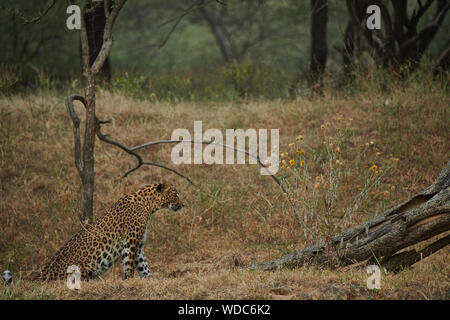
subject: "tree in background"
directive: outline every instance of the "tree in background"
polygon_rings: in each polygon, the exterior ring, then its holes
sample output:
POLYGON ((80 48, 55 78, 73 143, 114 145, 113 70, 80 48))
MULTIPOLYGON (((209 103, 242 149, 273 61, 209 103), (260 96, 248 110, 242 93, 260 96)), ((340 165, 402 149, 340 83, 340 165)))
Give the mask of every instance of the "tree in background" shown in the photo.
MULTIPOLYGON (((359 26, 354 24, 350 18, 346 25, 343 41, 343 49, 339 48, 337 49, 342 53, 343 71, 347 79, 352 77, 352 72, 356 63, 356 57, 358 57, 360 52, 360 37, 358 37, 359 33, 359 26)), ((363 20, 366 14, 366 9, 369 4, 364 1, 357 1, 353 3, 353 7, 354 13, 358 18, 358 20, 363 20)))
POLYGON ((210 9, 206 8, 204 5, 199 8, 199 13, 207 22, 209 26, 223 58, 226 63, 237 63, 238 59, 238 55, 235 47, 231 40, 230 41, 229 35, 223 22, 223 18, 224 12, 226 12, 225 8, 220 9, 220 11, 214 12, 218 10, 210 9))
MULTIPOLYGON (((95 1, 95 2, 91 0, 86 3, 84 17, 86 28, 86 32, 88 40, 89 48, 89 62, 92 67, 102 47, 103 41, 103 36, 106 23, 106 19, 104 7, 103 2, 99 1, 95 1)), ((99 78, 104 81, 110 82, 111 77, 111 73, 110 60, 108 56, 98 74, 99 78)), ((109 10, 113 10, 111 4, 109 4, 109 10)), ((82 54, 81 49, 80 50, 80 54, 82 54)))
MULTIPOLYGON (((58 78, 62 75, 77 69, 70 63, 75 55, 68 54, 69 48, 73 51, 73 45, 67 43, 75 41, 74 34, 60 26, 65 22, 57 17, 65 19, 67 4, 60 1, 53 1, 33 2, 22 0, 2 0, 0 4, 0 18, 2 22, 0 26, 0 47, 4 49, 0 51, 0 67, 18 70, 16 88, 24 86, 31 87, 31 86, 48 87, 51 81, 46 80, 58 78)), ((0 73, 5 74, 3 69, 0 73)))
POLYGON ((270 37, 279 36, 280 29, 276 27, 276 22, 279 17, 277 4, 269 1, 259 0, 251 0, 243 2, 239 1, 215 1, 199 0, 197 15, 190 17, 192 22, 197 23, 202 23, 206 22, 209 27, 225 63, 241 63, 251 47, 256 46, 270 37))
POLYGON ((327 37, 328 13, 328 0, 311 0, 311 38, 310 61, 309 72, 308 79, 311 87, 315 90, 322 88, 322 79, 326 66, 328 50, 327 37))
MULTIPOLYGON (((177 95, 185 97, 200 97, 212 91, 215 96, 230 97, 227 91, 233 85, 223 70, 241 67, 250 69, 248 79, 250 95, 274 98, 285 97, 290 85, 290 80, 295 78, 296 90, 305 87, 312 61, 320 67, 319 59, 311 60, 313 50, 310 46, 319 43, 311 40, 311 1, 283 0, 151 0, 134 0, 125 6, 115 35, 115 43, 111 58, 114 63, 114 74, 120 78, 123 70, 137 79, 143 79, 140 85, 132 83, 144 96, 150 91, 161 98, 177 95), (186 87, 175 85, 173 79, 187 78, 194 74, 186 87), (222 36, 215 37, 212 29, 217 30, 222 36), (204 17, 213 17, 212 24, 204 17), (176 31, 171 28, 177 21, 176 31), (238 61, 237 65, 226 61, 238 61), (204 86, 199 83, 207 83, 210 87, 204 86)), ((79 58, 79 33, 60 27, 65 23, 67 2, 47 0, 40 2, 21 0, 2 0, 0 4, 0 18, 6 23, 0 24, 0 44, 5 50, 0 50, 0 68, 7 70, 18 70, 13 90, 28 88, 60 88, 68 83, 76 85, 80 75, 79 64, 73 62, 79 58), (22 21, 46 11, 47 6, 54 1, 53 10, 37 23, 24 25, 22 21)), ((327 67, 330 74, 337 73, 342 64, 347 75, 351 75, 354 66, 364 63, 369 55, 376 59, 378 65, 383 66, 383 55, 388 48, 385 44, 387 30, 384 25, 378 32, 365 29, 366 9, 373 1, 349 0, 355 14, 349 15, 347 0, 328 0, 328 27, 327 34, 329 46, 340 47, 339 51, 327 50, 327 67), (372 45, 367 43, 367 37, 373 40, 372 45)), ((401 4, 407 4, 407 27, 400 28, 401 33, 407 34, 413 49, 403 52, 409 54, 417 51, 412 44, 417 38, 416 47, 427 47, 424 53, 436 59, 436 70, 446 71, 449 67, 450 46, 446 32, 450 21, 444 17, 448 1, 382 1, 388 11, 391 25, 396 21, 401 4), (437 28, 435 22, 442 23, 435 35, 431 32, 437 28), (411 26, 416 22, 416 38, 411 26)), ((93 53, 99 49, 95 43, 102 39, 102 31, 95 32, 96 40, 89 39, 92 34, 88 29, 87 35, 93 53)), ((108 70, 109 57, 99 71, 108 70)), ((399 46, 395 41, 394 57, 398 56, 399 46)), ((86 28, 90 29, 89 17, 86 13, 86 28)), ((79 0, 83 8, 91 2, 79 0)), ((92 65, 95 54, 91 53, 90 61, 92 65)), ((91 1, 97 5, 103 2, 91 1)))
MULTIPOLYGON (((378 0, 374 1, 346 0, 349 18, 345 40, 344 66, 348 67, 355 58, 355 52, 354 47, 356 42, 362 39, 368 51, 377 64, 386 68, 393 68, 403 75, 416 70, 424 54, 441 26, 450 7, 450 2, 446 0, 428 0, 424 3, 418 0, 414 9, 408 6, 412 1, 402 0, 382 1, 378 0), (368 5, 376 5, 380 7, 383 24, 381 30, 369 30, 366 26, 365 20, 366 16, 365 11, 368 5), (428 10, 434 6, 434 12, 430 22, 424 24, 423 28, 419 27, 428 10)), ((439 66, 445 66, 445 52, 448 52, 449 43, 441 50, 444 55, 439 66)))

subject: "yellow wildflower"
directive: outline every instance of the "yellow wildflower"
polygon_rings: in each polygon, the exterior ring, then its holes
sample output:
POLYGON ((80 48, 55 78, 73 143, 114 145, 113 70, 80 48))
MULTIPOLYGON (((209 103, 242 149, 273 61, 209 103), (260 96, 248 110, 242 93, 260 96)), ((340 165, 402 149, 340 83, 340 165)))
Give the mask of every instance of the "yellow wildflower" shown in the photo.
POLYGON ((292 159, 290 161, 289 159, 289 163, 291 166, 295 165, 295 161, 296 160, 292 159))
POLYGON ((297 149, 296 154, 300 154, 300 155, 304 154, 304 151, 300 149, 297 149))
POLYGON ((375 163, 373 161, 372 163, 372 167, 371 165, 370 170, 373 170, 371 171, 375 172, 377 171, 377 167, 375 163))
POLYGON ((304 160, 300 160, 302 161, 299 161, 299 165, 302 166, 304 165, 304 160))

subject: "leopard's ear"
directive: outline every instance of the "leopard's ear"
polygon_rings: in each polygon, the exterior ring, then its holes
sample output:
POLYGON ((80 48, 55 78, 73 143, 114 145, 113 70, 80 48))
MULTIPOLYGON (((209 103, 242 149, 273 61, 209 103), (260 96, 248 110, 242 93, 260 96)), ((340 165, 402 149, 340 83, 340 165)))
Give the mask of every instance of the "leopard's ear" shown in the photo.
POLYGON ((163 184, 161 183, 157 185, 156 190, 157 192, 161 193, 163 188, 163 184))

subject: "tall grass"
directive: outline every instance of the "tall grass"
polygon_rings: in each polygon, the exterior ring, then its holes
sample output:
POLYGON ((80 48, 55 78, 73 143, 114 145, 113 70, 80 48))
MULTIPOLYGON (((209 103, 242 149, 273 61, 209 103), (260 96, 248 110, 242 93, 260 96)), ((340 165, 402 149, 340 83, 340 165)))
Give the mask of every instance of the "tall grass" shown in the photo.
MULTIPOLYGON (((285 284, 292 278, 305 279, 311 272, 320 278, 317 284, 333 279, 347 280, 350 272, 365 280, 364 270, 333 273, 303 269, 295 273, 259 276, 231 271, 237 266, 257 260, 272 259, 288 251, 305 246, 310 240, 306 226, 322 237, 348 225, 356 224, 410 196, 430 184, 449 157, 450 144, 448 87, 424 74, 401 82, 371 74, 360 74, 352 86, 325 90, 321 96, 299 97, 293 100, 240 97, 235 88, 230 88, 235 98, 197 101, 179 97, 167 98, 133 95, 135 83, 118 85, 112 90, 99 90, 97 97, 98 117, 114 119, 103 131, 128 145, 136 145, 151 140, 169 138, 174 128, 187 128, 192 131, 194 120, 203 120, 203 128, 280 128, 280 150, 287 152, 285 168, 277 174, 290 184, 292 192, 288 200, 271 178, 260 176, 256 165, 181 165, 176 168, 191 177, 199 187, 193 187, 171 174, 155 167, 146 167, 121 180, 121 175, 134 164, 134 160, 114 147, 97 142, 95 163, 96 173, 95 209, 97 217, 123 195, 151 182, 164 181, 175 184, 187 206, 179 212, 160 211, 153 216, 148 233, 146 252, 151 266, 163 283, 156 296, 179 297, 184 294, 176 289, 180 279, 189 279, 188 289, 200 298, 204 291, 216 285, 228 288, 226 292, 216 293, 216 297, 243 297, 234 290, 245 292, 247 297, 270 297, 272 288, 263 281, 280 281, 285 284), (240 277, 254 284, 238 285, 240 277)), ((80 193, 78 176, 73 163, 73 140, 71 124, 64 103, 67 92, 43 90, 31 93, 0 96, 0 222, 2 233, 0 240, 0 269, 10 268, 19 278, 20 273, 37 268, 80 228, 77 215, 80 193)), ((426 283, 422 292, 445 292, 448 251, 443 251, 421 266, 423 281, 433 276, 438 280, 426 283)), ((66 291, 49 286, 44 293, 25 282, 7 298, 22 297, 31 289, 35 297, 68 297, 66 291)), ((142 152, 144 158, 170 165, 170 146, 159 146, 142 152)), ((386 294, 408 291, 408 280, 420 281, 421 277, 412 271, 406 275, 406 280, 391 278, 394 288, 386 294)), ((108 276, 120 279, 120 272, 117 268, 108 276)), ((190 84, 185 85, 196 93, 196 87, 190 84)), ((301 291, 300 281, 294 287, 301 291)), ((100 289, 92 285, 93 293, 100 289)), ((80 105, 77 112, 84 112, 80 105)))

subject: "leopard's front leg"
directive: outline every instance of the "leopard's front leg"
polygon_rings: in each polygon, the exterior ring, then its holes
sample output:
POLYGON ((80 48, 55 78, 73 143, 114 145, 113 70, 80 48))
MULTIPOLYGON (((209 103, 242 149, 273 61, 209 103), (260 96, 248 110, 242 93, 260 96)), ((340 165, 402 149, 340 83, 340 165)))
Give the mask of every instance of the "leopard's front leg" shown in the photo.
POLYGON ((148 266, 148 263, 143 249, 144 245, 143 241, 139 246, 137 262, 137 269, 140 277, 145 278, 151 278, 152 274, 148 266))
POLYGON ((123 274, 124 279, 127 279, 134 276, 134 272, 136 268, 137 263, 137 259, 138 250, 137 241, 135 237, 127 237, 127 238, 124 242, 122 249, 122 263, 123 267, 124 275, 123 274))

